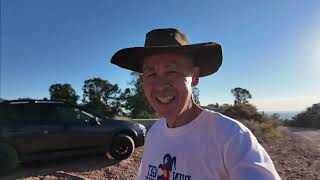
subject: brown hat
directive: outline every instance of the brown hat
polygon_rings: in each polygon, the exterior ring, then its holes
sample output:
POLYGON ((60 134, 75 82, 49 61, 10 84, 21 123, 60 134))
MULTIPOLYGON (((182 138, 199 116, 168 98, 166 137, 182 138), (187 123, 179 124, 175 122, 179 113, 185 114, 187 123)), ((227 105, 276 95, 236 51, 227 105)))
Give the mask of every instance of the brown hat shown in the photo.
POLYGON ((216 43, 212 42, 203 43, 195 44, 189 44, 189 43, 185 35, 177 30, 172 28, 167 29, 156 29, 151 31, 146 34, 146 38, 144 47, 138 47, 128 48, 122 49, 115 53, 111 59, 111 63, 115 64, 123 68, 142 73, 142 61, 146 56, 158 53, 163 53, 174 52, 186 54, 192 57, 193 62, 196 66, 200 67, 200 77, 206 76, 214 73, 218 70, 222 63, 222 50, 220 45, 216 43))

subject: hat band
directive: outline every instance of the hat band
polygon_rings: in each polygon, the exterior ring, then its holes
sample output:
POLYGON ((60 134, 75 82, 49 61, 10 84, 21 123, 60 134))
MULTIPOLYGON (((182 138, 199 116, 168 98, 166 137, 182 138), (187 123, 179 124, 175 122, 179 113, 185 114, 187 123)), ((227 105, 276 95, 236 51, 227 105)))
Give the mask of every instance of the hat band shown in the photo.
POLYGON ((184 41, 180 39, 180 41, 175 38, 162 37, 164 38, 159 37, 155 38, 147 37, 145 41, 145 45, 143 46, 147 47, 162 46, 177 46, 188 45, 189 43, 184 41))

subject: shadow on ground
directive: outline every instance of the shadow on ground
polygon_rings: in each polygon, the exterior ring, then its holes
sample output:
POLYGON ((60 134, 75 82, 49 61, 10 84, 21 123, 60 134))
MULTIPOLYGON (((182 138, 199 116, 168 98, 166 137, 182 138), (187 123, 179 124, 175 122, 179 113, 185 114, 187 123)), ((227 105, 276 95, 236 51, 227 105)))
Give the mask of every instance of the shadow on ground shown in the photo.
POLYGON ((54 176, 58 178, 60 177, 64 179, 68 178, 66 179, 82 179, 82 178, 75 176, 67 172, 75 172, 92 171, 102 169, 100 168, 111 166, 115 164, 119 163, 119 161, 113 159, 109 156, 95 155, 87 156, 78 156, 74 157, 57 159, 48 161, 40 161, 25 163, 20 164, 18 168, 10 172, 0 176, 0 179, 17 179, 26 178, 32 176, 43 177, 47 177, 54 176))

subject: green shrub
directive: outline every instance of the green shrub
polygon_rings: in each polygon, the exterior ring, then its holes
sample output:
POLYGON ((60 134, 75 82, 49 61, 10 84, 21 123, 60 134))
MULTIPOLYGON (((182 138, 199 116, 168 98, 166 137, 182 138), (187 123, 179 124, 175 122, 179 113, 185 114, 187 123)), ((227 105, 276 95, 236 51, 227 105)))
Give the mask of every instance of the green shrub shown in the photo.
POLYGON ((263 113, 259 113, 254 105, 248 103, 244 103, 242 104, 228 105, 224 105, 217 108, 218 112, 222 112, 221 113, 238 120, 246 120, 250 119, 261 122, 265 120, 266 118, 266 117, 263 113))

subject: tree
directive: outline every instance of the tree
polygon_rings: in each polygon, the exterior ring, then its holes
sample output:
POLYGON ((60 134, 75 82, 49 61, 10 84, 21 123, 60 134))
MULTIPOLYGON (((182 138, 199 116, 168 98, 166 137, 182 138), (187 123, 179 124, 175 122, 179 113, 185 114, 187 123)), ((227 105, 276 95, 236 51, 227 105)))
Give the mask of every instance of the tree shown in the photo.
POLYGON ((124 104, 124 108, 128 111, 128 115, 132 118, 152 118, 156 117, 155 113, 151 106, 149 104, 144 94, 141 80, 139 78, 139 73, 133 72, 131 74, 132 78, 131 82, 128 83, 134 87, 130 89, 128 87, 123 93, 121 99, 125 102, 124 104))
POLYGON ((248 90, 247 89, 243 89, 243 88, 238 87, 233 89, 232 88, 231 92, 235 98, 234 102, 235 106, 237 104, 248 103, 248 99, 251 99, 252 97, 252 96, 248 90))
POLYGON ((292 118, 293 120, 287 122, 288 125, 303 127, 318 128, 320 128, 320 103, 316 103, 318 104, 313 104, 312 106, 307 108, 306 111, 304 111, 298 114, 292 118))
POLYGON ((192 95, 193 99, 196 104, 200 105, 199 95, 200 91, 197 87, 193 87, 192 90, 192 95))
POLYGON ((84 81, 83 92, 83 97, 82 101, 84 106, 95 111, 100 113, 106 116, 111 118, 117 115, 121 112, 121 104, 120 100, 121 92, 117 84, 112 84, 107 81, 100 78, 95 78, 87 80, 84 81))
POLYGON ((274 113, 269 117, 273 120, 280 121, 280 115, 278 113, 274 113))
POLYGON ((219 103, 216 102, 215 104, 208 104, 209 107, 215 108, 219 108, 219 103))
POLYGON ((222 112, 221 109, 221 105, 220 107, 218 103, 214 103, 216 104, 209 104, 206 106, 200 106, 203 108, 211 111, 222 112))
POLYGON ((76 104, 79 97, 76 93, 76 91, 70 86, 72 85, 65 83, 67 84, 55 84, 51 85, 49 89, 50 97, 51 100, 61 100, 76 104))

